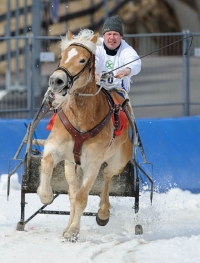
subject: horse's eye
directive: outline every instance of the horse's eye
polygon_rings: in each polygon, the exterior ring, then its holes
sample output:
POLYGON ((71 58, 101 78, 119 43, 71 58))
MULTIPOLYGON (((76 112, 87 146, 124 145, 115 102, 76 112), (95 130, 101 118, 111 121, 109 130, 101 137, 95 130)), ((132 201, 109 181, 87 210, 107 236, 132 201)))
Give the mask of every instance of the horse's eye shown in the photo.
POLYGON ((80 62, 81 63, 85 63, 85 59, 81 59, 80 62))

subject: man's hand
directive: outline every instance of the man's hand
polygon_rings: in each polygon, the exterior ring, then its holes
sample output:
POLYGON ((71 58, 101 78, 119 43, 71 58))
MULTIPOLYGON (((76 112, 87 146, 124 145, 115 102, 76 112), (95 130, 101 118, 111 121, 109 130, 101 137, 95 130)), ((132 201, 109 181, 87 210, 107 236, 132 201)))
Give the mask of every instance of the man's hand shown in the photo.
POLYGON ((98 85, 102 80, 105 81, 105 80, 108 76, 107 77, 106 73, 101 73, 103 74, 95 74, 95 80, 98 85))
POLYGON ((129 68, 125 68, 125 69, 118 71, 114 77, 116 78, 120 78, 121 79, 126 76, 127 76, 131 73, 131 69, 129 68))

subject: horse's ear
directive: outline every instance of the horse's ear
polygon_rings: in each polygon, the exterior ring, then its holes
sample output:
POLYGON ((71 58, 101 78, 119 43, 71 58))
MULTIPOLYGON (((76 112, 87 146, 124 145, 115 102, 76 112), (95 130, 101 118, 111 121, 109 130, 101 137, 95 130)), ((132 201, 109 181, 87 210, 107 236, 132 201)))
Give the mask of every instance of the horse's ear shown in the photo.
POLYGON ((99 33, 96 33, 91 40, 94 44, 97 42, 99 35, 99 33))
POLYGON ((68 40, 70 40, 74 37, 73 36, 72 32, 68 30, 68 40))

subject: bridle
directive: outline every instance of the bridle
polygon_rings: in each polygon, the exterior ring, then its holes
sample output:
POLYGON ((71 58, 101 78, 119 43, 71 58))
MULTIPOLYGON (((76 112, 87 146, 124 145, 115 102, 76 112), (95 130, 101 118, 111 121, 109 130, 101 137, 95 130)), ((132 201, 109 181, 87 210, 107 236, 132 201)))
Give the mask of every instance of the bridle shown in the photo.
POLYGON ((66 68, 62 66, 57 66, 59 67, 55 70, 61 70, 67 75, 67 79, 69 79, 68 83, 67 84, 67 85, 61 90, 65 92, 61 95, 65 96, 66 95, 68 90, 72 88, 73 85, 75 80, 77 80, 80 76, 85 70, 87 68, 89 69, 89 73, 91 69, 91 65, 93 53, 85 46, 81 44, 75 43, 73 44, 69 45, 72 46, 78 46, 82 47, 88 51, 90 55, 90 57, 85 65, 78 73, 73 76, 71 74, 66 68))

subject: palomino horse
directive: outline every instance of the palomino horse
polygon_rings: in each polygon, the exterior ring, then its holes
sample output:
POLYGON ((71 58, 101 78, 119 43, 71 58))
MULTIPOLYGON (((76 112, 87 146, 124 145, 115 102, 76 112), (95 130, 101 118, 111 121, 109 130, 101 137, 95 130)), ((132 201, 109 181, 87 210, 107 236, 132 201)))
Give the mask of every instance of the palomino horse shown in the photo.
POLYGON ((64 238, 72 241, 77 238, 80 228, 80 220, 87 203, 89 193, 94 183, 102 164, 107 163, 103 173, 104 177, 104 181, 98 213, 96 220, 99 225, 106 225, 110 217, 109 187, 112 177, 121 174, 132 155, 133 145, 132 138, 130 138, 130 125, 128 121, 124 129, 120 136, 115 136, 115 126, 112 117, 116 104, 113 99, 118 102, 118 106, 122 104, 124 100, 120 95, 115 92, 110 93, 104 89, 99 89, 95 81, 95 52, 98 41, 98 34, 94 34, 93 31, 84 29, 77 36, 73 36, 71 32, 61 41, 61 46, 62 52, 59 66, 51 76, 49 82, 50 86, 49 90, 54 94, 55 99, 53 105, 59 105, 55 121, 49 136, 45 143, 43 157, 41 163, 41 173, 40 184, 37 192, 42 203, 49 204, 53 201, 53 194, 50 182, 53 169, 60 161, 65 160, 65 176, 69 186, 68 190, 70 202, 70 216, 68 224, 63 233, 64 238), (81 181, 79 174, 83 174, 81 181))

